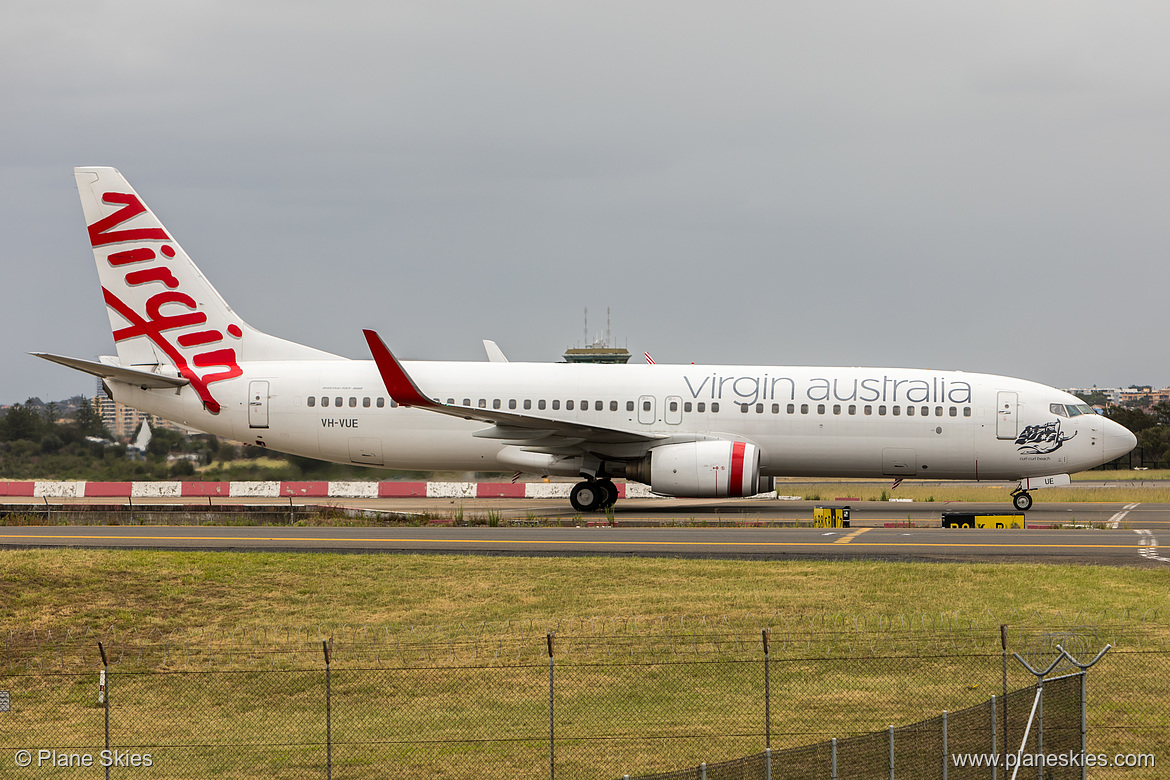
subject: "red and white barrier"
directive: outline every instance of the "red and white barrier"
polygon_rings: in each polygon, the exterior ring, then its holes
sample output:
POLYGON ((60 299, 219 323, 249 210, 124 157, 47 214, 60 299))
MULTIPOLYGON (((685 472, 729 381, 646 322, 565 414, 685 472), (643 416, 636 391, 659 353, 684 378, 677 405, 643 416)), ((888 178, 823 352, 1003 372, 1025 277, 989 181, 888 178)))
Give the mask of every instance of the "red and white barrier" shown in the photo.
MULTIPOLYGON (((274 498, 437 498, 460 499, 485 498, 548 498, 567 499, 572 482, 545 483, 473 482, 427 482, 291 481, 206 482, 184 481, 140 482, 28 481, 0 481, 0 497, 49 498, 197 498, 220 497, 269 499, 274 498)), ((647 486, 636 483, 617 483, 619 498, 655 498, 647 486)))

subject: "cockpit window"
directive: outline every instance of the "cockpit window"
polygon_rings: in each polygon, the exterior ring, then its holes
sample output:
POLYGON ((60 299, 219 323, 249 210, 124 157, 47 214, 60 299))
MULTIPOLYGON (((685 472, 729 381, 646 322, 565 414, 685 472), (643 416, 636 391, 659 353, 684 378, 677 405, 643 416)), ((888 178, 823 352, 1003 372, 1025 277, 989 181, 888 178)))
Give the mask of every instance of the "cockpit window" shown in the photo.
POLYGON ((1086 414, 1096 414, 1095 410, 1090 406, 1086 404, 1060 404, 1054 403, 1049 405, 1052 413, 1062 417, 1074 417, 1086 414))

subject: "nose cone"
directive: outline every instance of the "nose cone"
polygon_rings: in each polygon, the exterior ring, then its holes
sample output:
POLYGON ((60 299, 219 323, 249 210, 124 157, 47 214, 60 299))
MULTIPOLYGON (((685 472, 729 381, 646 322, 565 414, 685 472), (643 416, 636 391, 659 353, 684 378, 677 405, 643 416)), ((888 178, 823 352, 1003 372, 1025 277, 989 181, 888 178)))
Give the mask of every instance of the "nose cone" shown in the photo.
POLYGON ((1113 420, 1104 419, 1104 455, 1103 462, 1109 462, 1126 454, 1135 448, 1137 444, 1136 436, 1126 428, 1113 420))

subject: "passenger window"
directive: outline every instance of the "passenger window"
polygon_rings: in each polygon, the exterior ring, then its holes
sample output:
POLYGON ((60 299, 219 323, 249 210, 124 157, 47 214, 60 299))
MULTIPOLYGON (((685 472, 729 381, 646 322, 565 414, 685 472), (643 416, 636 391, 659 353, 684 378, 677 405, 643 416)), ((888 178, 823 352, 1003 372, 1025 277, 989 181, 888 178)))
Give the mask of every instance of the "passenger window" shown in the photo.
POLYGON ((507 407, 511 410, 515 410, 517 407, 517 403, 515 399, 510 399, 509 402, 509 407, 507 407))
POLYGON ((809 412, 809 405, 807 404, 802 404, 800 408, 801 414, 808 414, 809 412))
POLYGON ((523 403, 523 408, 526 410, 530 410, 532 407, 532 403, 530 399, 525 399, 523 403))
POLYGON ((316 397, 311 396, 307 398, 307 405, 310 407, 315 407, 316 403, 316 397))
POLYGON ((929 407, 927 406, 923 406, 920 410, 921 416, 925 416, 923 417, 929 416, 929 407))
POLYGON ((536 407, 540 410, 546 410, 546 401, 543 399, 539 399, 536 407))
MULTIPOLYGON (((370 408, 371 404, 371 399, 368 397, 363 397, 362 404, 363 408, 370 408)), ((455 400, 451 399, 447 399, 449 404, 453 404, 455 400)))
POLYGON ((574 401, 572 400, 567 400, 565 404, 565 408, 570 411, 574 409, 574 401))
POLYGON ((742 413, 747 413, 749 410, 749 405, 747 404, 741 404, 743 403, 739 404, 741 412, 742 413))
POLYGON ((718 402, 712 402, 711 407, 711 412, 714 413, 718 413, 719 411, 720 406, 718 402))
POLYGON ((833 407, 833 415, 840 415, 842 411, 842 408, 840 404, 835 404, 833 407))
POLYGON ((698 402, 696 406, 696 411, 699 413, 705 413, 705 402, 698 402))
POLYGON ((611 401, 609 407, 611 412, 616 412, 620 409, 617 401, 611 401))
POLYGON ((493 404, 493 409, 497 410, 501 408, 501 400, 499 399, 493 399, 492 406, 493 404))
POLYGON ((334 397, 334 406, 339 408, 343 406, 343 401, 344 401, 343 397, 334 397))
POLYGON ((481 408, 487 408, 487 400, 482 398, 478 400, 478 407, 481 408))
POLYGON ((652 405, 650 401, 644 401, 643 404, 643 411, 647 412, 651 411, 651 409, 652 405))
POLYGON ((357 404, 357 398, 355 397, 350 397, 349 400, 349 407, 354 408, 356 408, 357 404))
POLYGON ((671 401, 669 404, 669 409, 672 413, 678 411, 678 401, 671 401))
POLYGON ((878 405, 878 416, 882 416, 886 415, 887 411, 887 407, 884 405, 878 405))
POLYGON ((871 405, 865 405, 863 410, 865 415, 870 416, 868 415, 872 415, 872 409, 873 409, 871 405))
POLYGON ((915 414, 915 407, 911 406, 908 406, 906 412, 907 416, 914 416, 915 414))
POLYGON ((595 411, 604 411, 604 402, 600 400, 596 400, 594 406, 595 411))
POLYGON ((464 398, 462 401, 462 405, 466 407, 470 407, 471 405, 471 400, 468 398, 464 398))
POLYGON ((851 415, 855 415, 857 409, 856 405, 851 404, 848 408, 848 414, 851 415))
POLYGON ((794 414, 795 412, 795 405, 791 403, 787 405, 787 413, 790 414, 794 414))
POLYGON ((956 417, 957 415, 957 408, 953 406, 949 408, 949 413, 951 417, 956 417))
POLYGON ((559 410, 560 408, 560 401, 561 400, 557 399, 552 401, 552 410, 559 410))
POLYGON ((763 413, 764 409, 764 405, 761 403, 757 403, 756 406, 756 413, 761 414, 763 413))
POLYGON ((821 415, 825 414, 826 410, 826 406, 823 404, 818 404, 817 411, 817 413, 821 415))
POLYGON ((938 406, 936 407, 935 408, 935 416, 939 416, 940 418, 944 414, 942 406, 938 406))
POLYGON ((398 403, 392 398, 390 400, 390 407, 392 408, 396 408, 398 407, 398 403))
POLYGON ((780 412, 780 405, 775 403, 774 403, 771 410, 773 415, 774 414, 779 414, 780 412))
POLYGON ((892 408, 892 412, 893 416, 900 416, 901 412, 901 407, 895 404, 892 408))
POLYGON ((626 411, 629 412, 633 412, 634 410, 634 406, 635 406, 633 401, 627 401, 626 404, 626 411))
POLYGON ((688 412, 688 413, 692 411, 693 407, 691 402, 684 402, 684 412, 688 412))
POLYGON ((385 404, 385 397, 378 397, 376 401, 376 406, 379 408, 384 408, 385 404))
POLYGON ((971 408, 969 407, 964 407, 963 412, 963 416, 966 417, 971 417, 971 408))

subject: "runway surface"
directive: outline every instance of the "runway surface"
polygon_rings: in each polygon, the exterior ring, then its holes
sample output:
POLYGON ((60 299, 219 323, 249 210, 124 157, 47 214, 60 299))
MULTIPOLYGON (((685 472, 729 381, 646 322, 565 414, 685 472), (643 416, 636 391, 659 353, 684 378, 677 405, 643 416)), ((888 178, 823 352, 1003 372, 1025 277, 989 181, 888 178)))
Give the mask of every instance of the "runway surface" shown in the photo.
MULTIPOLYGON (((811 518, 813 502, 690 500, 627 501, 614 513, 612 526, 604 515, 579 516, 559 501, 490 500, 461 502, 457 518, 471 527, 437 526, 342 527, 53 525, 0 527, 0 548, 49 546, 250 551, 562 556, 597 555, 786 560, 801 559, 862 559, 916 561, 1073 563, 1157 567, 1170 566, 1170 504, 1039 504, 1026 515, 1029 524, 1054 527, 1023 530, 947 529, 937 527, 941 511, 1004 512, 1002 504, 898 504, 863 502, 853 504, 851 529, 816 529, 791 525, 811 518), (885 527, 894 523, 933 527, 885 527), (558 523, 559 527, 532 527, 539 523, 558 523)), ((410 515, 423 512, 431 519, 451 510, 447 500, 389 499, 334 502, 345 507, 410 515)))

